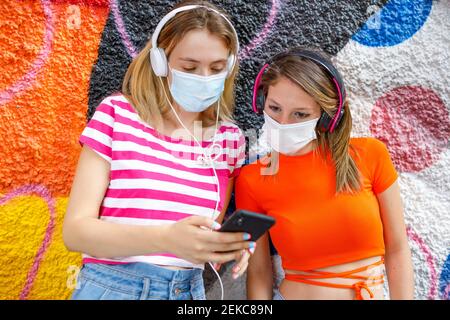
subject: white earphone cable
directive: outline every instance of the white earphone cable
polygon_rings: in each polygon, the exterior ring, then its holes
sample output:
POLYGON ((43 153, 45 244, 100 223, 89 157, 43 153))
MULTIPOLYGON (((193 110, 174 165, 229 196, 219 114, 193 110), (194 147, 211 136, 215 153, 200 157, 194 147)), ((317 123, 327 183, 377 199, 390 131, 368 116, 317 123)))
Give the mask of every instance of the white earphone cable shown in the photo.
MULTIPOLYGON (((203 155, 204 160, 207 160, 213 170, 216 184, 217 185, 216 202, 215 208, 213 212, 212 217, 215 221, 215 215, 218 210, 218 206, 220 202, 220 185, 217 173, 214 164, 214 160, 216 160, 219 155, 220 157, 220 151, 214 159, 211 156, 211 155, 204 151, 204 149, 202 145, 184 124, 179 117, 175 109, 169 99, 162 80, 161 77, 158 77, 161 83, 166 99, 170 106, 175 116, 180 124, 188 133, 194 140, 199 147, 203 155)), ((215 142, 218 126, 219 115, 220 109, 220 98, 219 96, 217 113, 216 118, 215 129, 212 143, 210 149, 212 146, 211 152, 214 150, 215 142)), ((208 262, 212 269, 218 277, 221 289, 221 300, 223 300, 224 294, 224 290, 222 281, 220 275, 214 267, 212 262, 208 262)), ((219 145, 220 149, 222 147, 219 145)))

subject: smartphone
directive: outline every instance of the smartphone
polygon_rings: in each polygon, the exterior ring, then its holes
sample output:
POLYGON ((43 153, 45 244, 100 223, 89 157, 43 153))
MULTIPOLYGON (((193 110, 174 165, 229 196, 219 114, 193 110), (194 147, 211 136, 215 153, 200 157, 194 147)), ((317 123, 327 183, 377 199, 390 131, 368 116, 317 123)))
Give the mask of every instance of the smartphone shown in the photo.
POLYGON ((237 210, 224 222, 222 226, 219 230, 221 232, 245 232, 251 234, 251 241, 255 241, 259 238, 268 230, 275 224, 275 219, 269 216, 245 210, 237 210))

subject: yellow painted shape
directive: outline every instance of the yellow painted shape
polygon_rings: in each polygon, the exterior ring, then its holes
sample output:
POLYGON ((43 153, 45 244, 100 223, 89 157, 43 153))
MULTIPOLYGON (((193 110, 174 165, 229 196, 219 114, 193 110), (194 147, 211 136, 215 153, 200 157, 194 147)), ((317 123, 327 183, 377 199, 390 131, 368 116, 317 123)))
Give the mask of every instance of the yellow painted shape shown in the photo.
MULTIPOLYGON (((4 205, 0 206, 0 237, 1 241, 0 248, 0 299, 18 299, 25 285, 28 273, 34 261, 37 252, 42 244, 50 217, 50 213, 46 201, 38 196, 31 195, 29 196, 20 196, 10 201, 4 205)), ((69 198, 57 198, 56 203, 56 213, 55 226, 50 244, 45 252, 29 295, 27 299, 69 299, 72 289, 67 284, 72 284, 73 273, 68 272, 69 266, 77 267, 81 266, 81 254, 68 252, 64 245, 62 238, 62 226, 67 204, 69 198)))

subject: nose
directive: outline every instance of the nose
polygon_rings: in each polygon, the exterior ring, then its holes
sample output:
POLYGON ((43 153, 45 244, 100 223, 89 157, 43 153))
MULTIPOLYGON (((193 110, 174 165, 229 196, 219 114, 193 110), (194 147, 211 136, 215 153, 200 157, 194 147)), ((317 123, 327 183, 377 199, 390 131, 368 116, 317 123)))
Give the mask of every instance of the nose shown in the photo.
POLYGON ((200 71, 199 75, 204 76, 210 76, 212 73, 209 67, 203 67, 198 71, 200 71))
POLYGON ((281 124, 289 124, 289 118, 288 114, 284 113, 282 113, 278 119, 278 122, 281 124))

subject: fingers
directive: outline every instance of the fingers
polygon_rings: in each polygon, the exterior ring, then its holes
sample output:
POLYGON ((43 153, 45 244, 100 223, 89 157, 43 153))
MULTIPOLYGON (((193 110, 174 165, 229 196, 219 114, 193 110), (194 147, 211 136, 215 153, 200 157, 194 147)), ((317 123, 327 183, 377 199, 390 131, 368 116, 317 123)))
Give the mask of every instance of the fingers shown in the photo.
POLYGON ((212 253, 209 258, 210 260, 208 261, 214 261, 212 262, 223 264, 230 261, 237 260, 241 257, 242 251, 243 250, 236 250, 238 251, 219 253, 212 253))
POLYGON ((222 265, 223 264, 218 263, 214 263, 213 266, 213 268, 217 271, 219 271, 222 265))
POLYGON ((207 228, 205 229, 219 230, 221 226, 221 225, 214 220, 206 217, 198 216, 190 216, 192 217, 185 218, 184 221, 185 222, 189 224, 197 226, 207 228))
POLYGON ((241 252, 241 256, 240 258, 232 269, 233 275, 232 274, 233 279, 237 279, 239 277, 243 275, 246 270, 248 266, 248 262, 250 257, 250 254, 248 250, 242 250, 241 252))
POLYGON ((212 232, 208 231, 208 232, 204 231, 206 232, 202 232, 202 239, 205 241, 212 243, 226 244, 246 241, 251 240, 251 235, 247 233, 243 232, 216 232, 218 231, 212 232))
POLYGON ((208 249, 214 252, 223 252, 238 251, 244 249, 246 249, 254 251, 254 250, 256 246, 256 242, 248 241, 240 241, 242 242, 228 243, 208 243, 208 249))

